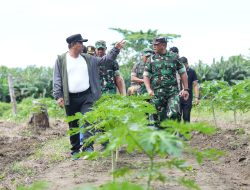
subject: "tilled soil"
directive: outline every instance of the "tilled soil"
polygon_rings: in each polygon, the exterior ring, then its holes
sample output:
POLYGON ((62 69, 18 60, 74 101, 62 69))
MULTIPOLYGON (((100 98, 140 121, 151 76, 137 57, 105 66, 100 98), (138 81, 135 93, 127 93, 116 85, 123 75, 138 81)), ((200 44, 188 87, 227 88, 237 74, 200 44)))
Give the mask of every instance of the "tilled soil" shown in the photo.
MULTIPOLYGON (((111 168, 111 164, 110 160, 106 158, 93 161, 80 159, 72 162, 68 153, 61 154, 68 154, 67 159, 59 163, 47 166, 45 159, 42 164, 35 161, 29 161, 29 164, 34 166, 37 172, 34 176, 23 178, 12 173, 7 173, 11 163, 18 161, 24 162, 29 155, 32 155, 38 144, 50 138, 63 135, 67 129, 67 125, 62 123, 55 123, 52 128, 47 130, 46 134, 25 136, 26 127, 14 125, 12 123, 2 122, 0 125, 0 171, 5 177, 0 178, 0 189, 16 189, 12 182, 14 178, 18 178, 18 182, 24 184, 29 184, 38 180, 43 180, 49 182, 49 189, 53 190, 62 189, 73 189, 88 184, 99 185, 111 180, 110 172, 111 168)), ((201 189, 208 190, 226 190, 230 189, 235 190, 245 190, 250 189, 250 138, 248 125, 241 126, 244 130, 240 130, 231 124, 221 123, 220 128, 215 135, 209 136, 199 134, 195 134, 189 143, 193 146, 198 147, 202 150, 208 148, 215 148, 224 151, 225 155, 220 158, 216 161, 210 161, 206 160, 199 166, 195 159, 189 156, 184 156, 188 163, 194 168, 194 172, 186 175, 194 179, 201 189)), ((118 163, 118 167, 128 166, 138 171, 142 164, 148 162, 145 155, 136 153, 128 154, 121 152, 118 163)), ((163 184, 158 182, 153 184, 154 189, 164 190, 167 189, 186 189, 173 183, 163 184)), ((181 176, 184 174, 176 170, 164 170, 168 175, 175 176, 181 176)))

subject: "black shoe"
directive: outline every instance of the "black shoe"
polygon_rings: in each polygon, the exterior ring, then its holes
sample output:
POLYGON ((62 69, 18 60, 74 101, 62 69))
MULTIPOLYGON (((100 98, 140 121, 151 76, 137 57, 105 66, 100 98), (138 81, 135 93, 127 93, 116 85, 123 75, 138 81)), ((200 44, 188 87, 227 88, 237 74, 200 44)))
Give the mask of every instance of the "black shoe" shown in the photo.
POLYGON ((72 152, 71 154, 72 156, 71 157, 72 161, 78 160, 80 157, 80 152, 79 151, 77 152, 72 152))
POLYGON ((83 147, 82 152, 93 152, 94 151, 94 147, 91 145, 92 146, 83 147))

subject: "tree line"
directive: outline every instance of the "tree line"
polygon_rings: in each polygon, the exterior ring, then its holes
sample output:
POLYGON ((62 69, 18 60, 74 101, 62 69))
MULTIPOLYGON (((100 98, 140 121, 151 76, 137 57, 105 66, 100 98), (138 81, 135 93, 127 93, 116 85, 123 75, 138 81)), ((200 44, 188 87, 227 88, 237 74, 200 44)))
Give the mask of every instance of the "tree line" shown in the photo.
MULTIPOLYGON (((0 66, 0 101, 5 102, 10 102, 10 99, 8 87, 8 75, 11 74, 14 79, 14 84, 16 99, 18 103, 23 99, 28 97, 39 98, 43 98, 52 97, 52 81, 53 69, 49 67, 43 67, 29 66, 23 69, 21 68, 9 68, 5 66, 0 66)), ((227 61, 222 57, 220 61, 214 62, 210 65, 204 63, 200 61, 192 67, 196 70, 198 76, 199 82, 218 80, 226 81, 228 84, 233 85, 237 83, 237 81, 246 79, 250 77, 250 59, 246 58, 241 55, 236 56, 231 56, 227 61)), ((140 60, 140 52, 147 47, 151 47, 152 40, 157 36, 166 36, 170 41, 181 36, 180 35, 174 34, 162 34, 155 30, 149 30, 145 32, 141 31, 133 31, 117 28, 109 28, 112 30, 120 33, 127 42, 126 46, 119 56, 118 61, 120 64, 120 71, 124 77, 127 89, 130 85, 130 76, 133 65, 140 60)))

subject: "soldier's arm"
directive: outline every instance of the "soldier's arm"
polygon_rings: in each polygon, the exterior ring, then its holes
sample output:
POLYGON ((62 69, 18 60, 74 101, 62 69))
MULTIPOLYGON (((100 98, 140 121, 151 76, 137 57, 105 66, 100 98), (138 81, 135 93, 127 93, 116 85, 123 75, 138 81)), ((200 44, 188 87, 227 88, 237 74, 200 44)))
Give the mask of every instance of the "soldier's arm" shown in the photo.
POLYGON ((121 75, 117 75, 116 77, 115 75, 115 82, 120 94, 122 95, 126 95, 126 89, 124 80, 122 76, 121 75))
POLYGON ((137 77, 131 74, 131 81, 134 82, 141 84, 144 83, 144 80, 137 77))
POLYGON ((139 64, 135 64, 132 69, 131 74, 131 82, 134 82, 140 84, 144 83, 144 80, 137 77, 137 65, 139 64))
POLYGON ((147 91, 151 97, 152 96, 154 95, 154 91, 152 90, 150 85, 150 81, 149 77, 145 76, 144 77, 144 83, 146 87, 147 91))
POLYGON ((181 80, 183 85, 183 89, 188 89, 188 79, 187 74, 188 73, 184 72, 180 74, 181 80))
POLYGON ((177 70, 180 75, 181 81, 182 81, 183 89, 180 93, 180 97, 181 96, 185 99, 183 100, 187 100, 189 96, 188 78, 186 70, 184 64, 182 63, 177 59, 176 60, 177 70))
POLYGON ((182 63, 177 59, 173 60, 175 61, 177 68, 178 73, 180 76, 182 82, 183 88, 184 89, 188 89, 188 79, 186 70, 184 64, 182 63))
POLYGON ((150 64, 149 63, 145 66, 143 76, 144 83, 146 87, 147 91, 148 92, 150 96, 154 96, 154 91, 152 90, 150 82, 151 68, 150 64))
POLYGON ((199 88, 197 76, 195 71, 194 70, 193 80, 193 84, 195 99, 195 104, 199 104, 199 88))

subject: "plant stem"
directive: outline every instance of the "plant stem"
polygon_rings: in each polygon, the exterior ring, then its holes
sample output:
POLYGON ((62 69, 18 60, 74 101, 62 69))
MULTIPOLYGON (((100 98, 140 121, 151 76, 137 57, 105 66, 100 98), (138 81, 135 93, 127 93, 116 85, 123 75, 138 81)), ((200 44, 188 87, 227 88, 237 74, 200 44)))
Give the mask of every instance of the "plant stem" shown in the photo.
POLYGON ((116 148, 116 157, 115 155, 116 162, 118 162, 119 154, 119 148, 116 148))
POLYGON ((213 103, 211 103, 212 110, 214 122, 215 122, 215 126, 218 127, 217 124, 216 120, 215 111, 213 103))
POLYGON ((154 166, 154 162, 153 157, 154 156, 150 157, 150 166, 149 170, 150 168, 147 182, 147 190, 150 190, 150 187, 152 179, 152 174, 154 166))
POLYGON ((150 165, 148 178, 147 185, 147 190, 151 189, 150 188, 150 186, 152 179, 152 173, 154 165, 154 150, 152 154, 148 153, 136 140, 128 131, 128 134, 133 140, 138 147, 147 155, 150 160, 150 165))
POLYGON ((116 168, 116 162, 115 155, 114 151, 111 151, 112 167, 112 179, 114 183, 115 179, 113 174, 116 168))
POLYGON ((236 116, 236 110, 234 110, 234 121, 235 125, 237 125, 236 116))

